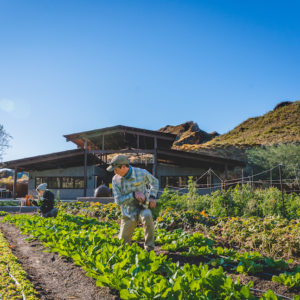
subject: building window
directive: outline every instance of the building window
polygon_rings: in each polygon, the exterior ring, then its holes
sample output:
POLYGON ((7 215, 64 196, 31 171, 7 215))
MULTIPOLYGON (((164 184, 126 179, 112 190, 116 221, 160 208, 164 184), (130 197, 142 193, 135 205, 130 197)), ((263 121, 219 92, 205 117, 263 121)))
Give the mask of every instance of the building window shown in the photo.
POLYGON ((47 183, 47 181, 46 177, 36 177, 35 181, 36 183, 36 187, 42 183, 47 183))
POLYGON ((162 188, 169 187, 187 187, 188 183, 188 176, 162 176, 161 179, 161 186, 162 188))
POLYGON ((47 183, 47 188, 50 189, 83 189, 84 187, 84 177, 36 177, 35 180, 35 184, 36 188, 39 184, 43 183, 47 183))
POLYGON ((60 188, 61 184, 61 178, 59 177, 48 177, 47 182, 49 188, 58 189, 60 188))
POLYGON ((74 178, 74 188, 77 189, 83 189, 84 187, 84 179, 83 177, 81 178, 74 178))
MULTIPOLYGON (((168 187, 187 188, 188 186, 188 184, 189 176, 161 176, 161 187, 163 188, 168 187)), ((206 181, 206 177, 202 178, 200 178, 200 176, 193 176, 193 180, 196 181, 196 187, 200 187, 204 186, 206 187, 207 185, 206 181)))
POLYGON ((73 189, 74 187, 74 178, 70 177, 62 177, 62 183, 61 188, 64 189, 73 189))

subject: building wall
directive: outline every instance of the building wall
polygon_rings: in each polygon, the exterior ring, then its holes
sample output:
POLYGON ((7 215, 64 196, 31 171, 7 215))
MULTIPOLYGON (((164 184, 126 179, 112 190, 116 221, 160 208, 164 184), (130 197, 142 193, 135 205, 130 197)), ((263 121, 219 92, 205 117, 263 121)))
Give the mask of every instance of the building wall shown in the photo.
MULTIPOLYGON (((53 176, 57 177, 70 176, 84 176, 84 169, 81 165, 81 167, 75 167, 63 169, 55 169, 40 171, 30 172, 29 180, 28 185, 28 194, 35 194, 35 177, 49 177, 53 176)), ((203 174, 207 170, 202 168, 182 167, 173 165, 165 164, 158 164, 157 171, 158 178, 161 186, 161 176, 199 176, 203 174)), ((87 171, 87 196, 91 198, 94 194, 94 191, 97 186, 95 176, 100 176, 104 177, 107 176, 106 170, 95 166, 88 166, 87 171)), ((64 200, 71 199, 77 199, 77 197, 84 197, 84 189, 59 189, 60 199, 64 200)), ((56 196, 58 189, 51 189, 56 196)), ((142 168, 144 166, 138 166, 142 168)))
MULTIPOLYGON (((76 176, 84 176, 84 167, 71 167, 73 168, 59 169, 54 169, 39 171, 30 172, 28 186, 28 194, 35 194, 35 177, 53 177, 76 176)), ((87 166, 87 196, 91 197, 94 195, 95 183, 95 175, 99 176, 103 171, 95 166, 87 166)), ((84 197, 84 189, 59 189, 59 195, 61 200, 68 199, 75 199, 78 197, 84 197)), ((51 189, 56 196, 58 189, 51 189)))

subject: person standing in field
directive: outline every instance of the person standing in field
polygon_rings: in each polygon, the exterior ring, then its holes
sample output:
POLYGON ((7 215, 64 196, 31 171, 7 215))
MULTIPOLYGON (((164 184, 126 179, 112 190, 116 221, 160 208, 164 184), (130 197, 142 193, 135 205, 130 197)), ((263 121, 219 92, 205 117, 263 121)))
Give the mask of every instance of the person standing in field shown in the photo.
POLYGON ((107 171, 114 171, 115 175, 112 180, 112 188, 116 204, 121 207, 122 215, 119 238, 124 240, 124 243, 130 243, 135 228, 139 220, 141 220, 144 230, 145 241, 144 248, 148 252, 154 249, 154 244, 155 240, 153 219, 151 211, 156 205, 156 199, 159 187, 159 181, 154 176, 144 169, 132 167, 129 163, 128 157, 123 155, 118 155, 111 160, 111 161, 107 171))

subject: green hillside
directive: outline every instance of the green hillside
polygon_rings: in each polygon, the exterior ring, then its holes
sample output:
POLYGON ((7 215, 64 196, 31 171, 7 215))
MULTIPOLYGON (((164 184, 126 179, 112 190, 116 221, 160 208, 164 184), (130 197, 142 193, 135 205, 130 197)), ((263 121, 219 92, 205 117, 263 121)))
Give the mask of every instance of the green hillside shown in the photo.
POLYGON ((239 146, 244 147, 259 145, 267 145, 283 143, 300 143, 300 101, 290 103, 283 103, 278 105, 271 111, 262 116, 258 117, 250 118, 239 125, 227 133, 219 136, 206 143, 197 146, 207 148, 225 146, 239 146))

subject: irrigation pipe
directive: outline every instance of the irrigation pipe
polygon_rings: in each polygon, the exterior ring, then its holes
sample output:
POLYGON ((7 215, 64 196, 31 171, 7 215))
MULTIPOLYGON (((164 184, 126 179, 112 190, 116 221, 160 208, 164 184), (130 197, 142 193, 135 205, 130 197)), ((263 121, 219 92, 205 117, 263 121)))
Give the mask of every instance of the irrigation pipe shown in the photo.
POLYGON ((7 270, 9 275, 14 281, 17 286, 21 289, 21 293, 22 293, 23 300, 27 300, 26 299, 25 295, 22 289, 21 288, 21 286, 14 276, 10 273, 8 264, 7 266, 7 270))
MULTIPOLYGON (((292 300, 292 298, 278 294, 274 292, 274 294, 278 297, 280 297, 284 299, 292 300)), ((253 288, 250 288, 251 291, 253 291, 261 293, 266 293, 266 291, 261 290, 253 288)))

